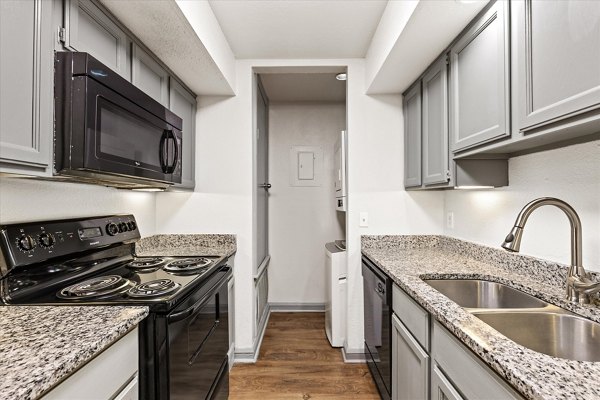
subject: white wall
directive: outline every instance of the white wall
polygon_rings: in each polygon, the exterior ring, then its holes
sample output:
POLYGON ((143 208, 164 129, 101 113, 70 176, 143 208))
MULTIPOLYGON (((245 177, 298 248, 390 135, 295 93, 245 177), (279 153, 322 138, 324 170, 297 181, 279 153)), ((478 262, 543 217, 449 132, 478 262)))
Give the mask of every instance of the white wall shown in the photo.
MULTIPOLYGON (((570 203, 579 214, 583 227, 583 255, 584 267, 590 270, 600 271, 600 141, 590 142, 558 149, 516 157, 509 160, 509 187, 483 191, 447 191, 445 199, 445 211, 454 213, 455 224, 454 229, 445 228, 444 232, 448 235, 485 244, 496 247, 500 245, 512 226, 518 213, 525 204, 538 197, 548 196, 557 197, 570 203)), ((523 253, 566 264, 570 264, 570 232, 568 220, 561 211, 553 207, 543 207, 532 214, 525 228, 521 249, 523 253)))
POLYGON ((208 96, 198 98, 198 109, 196 117, 196 172, 196 186, 194 192, 164 193, 157 193, 157 225, 159 233, 228 233, 237 235, 237 251, 234 270, 235 286, 235 337, 236 351, 253 347, 254 335, 254 312, 252 262, 253 258, 252 211, 252 166, 253 144, 252 121, 252 67, 238 62, 236 68, 237 95, 233 97, 208 96))
POLYGON ((363 305, 360 236, 366 234, 412 234, 427 233, 434 234, 442 232, 443 208, 443 192, 406 192, 403 187, 403 134, 402 99, 400 95, 381 95, 371 96, 365 95, 364 62, 356 62, 349 65, 348 80, 348 153, 349 166, 348 171, 349 195, 347 220, 348 286, 348 298, 347 331, 345 348, 347 352, 361 352, 363 345, 363 305), (359 212, 369 212, 369 227, 364 228, 359 227, 359 212))
POLYGON ((136 218, 142 236, 149 236, 155 234, 155 198, 154 193, 123 190, 94 185, 21 179, 2 177, 0 181, 0 223, 13 223, 31 221, 109 215, 123 213, 132 213, 136 218))
POLYGON ((269 103, 269 181, 273 186, 269 191, 269 252, 271 256, 271 262, 269 266, 269 303, 293 303, 300 304, 325 302, 325 264, 324 243, 345 238, 343 227, 345 215, 335 210, 334 167, 334 146, 346 124, 345 104, 327 103, 269 103), (290 147, 297 146, 321 146, 323 153, 323 163, 321 187, 298 187, 290 185, 290 147))

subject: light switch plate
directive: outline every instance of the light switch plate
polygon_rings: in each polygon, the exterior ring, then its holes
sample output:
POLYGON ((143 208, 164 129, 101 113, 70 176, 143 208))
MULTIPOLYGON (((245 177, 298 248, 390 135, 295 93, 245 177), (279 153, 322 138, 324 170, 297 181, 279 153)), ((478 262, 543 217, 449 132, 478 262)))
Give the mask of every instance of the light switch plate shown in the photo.
POLYGON ((368 212, 360 212, 360 216, 359 227, 368 227, 368 212))

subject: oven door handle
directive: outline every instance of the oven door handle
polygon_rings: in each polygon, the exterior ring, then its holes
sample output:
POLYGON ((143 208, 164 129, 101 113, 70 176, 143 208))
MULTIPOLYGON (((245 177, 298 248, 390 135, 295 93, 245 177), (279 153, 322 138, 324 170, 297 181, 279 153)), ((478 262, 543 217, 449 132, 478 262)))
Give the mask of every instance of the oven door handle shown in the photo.
MULTIPOLYGON (((215 288, 220 287, 220 285, 228 279, 229 279, 230 271, 225 276, 218 281, 202 298, 193 305, 189 307, 182 311, 172 314, 167 317, 167 322, 170 323, 179 321, 184 319, 194 314, 215 292, 215 288)), ((221 267, 221 271, 229 271, 230 267, 226 265, 221 267)))
POLYGON ((220 322, 221 321, 217 319, 207 334, 194 353, 190 358, 188 361, 188 365, 192 365, 202 350, 204 346, 208 340, 214 332, 218 326, 220 322))

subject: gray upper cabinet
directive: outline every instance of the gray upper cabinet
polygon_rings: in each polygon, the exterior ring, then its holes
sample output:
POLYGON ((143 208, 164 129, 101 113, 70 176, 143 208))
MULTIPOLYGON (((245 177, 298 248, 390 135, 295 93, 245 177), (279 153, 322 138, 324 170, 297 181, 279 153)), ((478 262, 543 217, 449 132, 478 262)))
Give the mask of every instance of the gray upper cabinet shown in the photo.
POLYGON ((45 174, 51 162, 51 155, 53 111, 53 51, 52 2, 41 0, 1 0, 0 5, 0 51, 2 55, 0 62, 0 172, 27 172, 31 174, 45 174))
POLYGON ((600 2, 595 0, 591 1, 553 1, 527 0, 514 3, 515 10, 513 22, 516 26, 518 41, 517 47, 519 88, 518 89, 519 115, 519 130, 526 131, 548 122, 553 122, 580 113, 600 108, 600 2))
POLYGON ((510 135, 509 112, 510 91, 509 70, 510 65, 509 52, 509 1, 497 1, 466 31, 450 49, 450 131, 452 150, 455 152, 505 137, 510 135))
POLYGON ((448 182, 450 178, 448 139, 448 119, 447 66, 445 55, 431 66, 422 79, 422 145, 423 161, 422 172, 424 185, 439 184, 448 182))
POLYGON ((132 46, 132 83, 142 90, 151 97, 165 106, 169 106, 169 75, 165 69, 161 67, 156 60, 134 43, 132 46))
POLYGON ((419 80, 415 85, 405 93, 403 109, 404 113, 404 158, 405 162, 404 167, 404 179, 405 187, 410 187, 421 186, 421 142, 422 138, 421 123, 421 83, 419 80))
POLYGON ((196 107, 196 99, 187 90, 174 79, 170 80, 170 110, 183 119, 182 140, 183 144, 182 165, 182 183, 175 186, 179 188, 193 189, 195 185, 195 164, 194 160, 195 150, 195 129, 196 107))
POLYGON ((89 0, 66 0, 65 9, 65 29, 64 44, 67 49, 75 51, 87 52, 128 80, 130 80, 129 51, 129 41, 125 32, 118 27, 99 7, 89 0))

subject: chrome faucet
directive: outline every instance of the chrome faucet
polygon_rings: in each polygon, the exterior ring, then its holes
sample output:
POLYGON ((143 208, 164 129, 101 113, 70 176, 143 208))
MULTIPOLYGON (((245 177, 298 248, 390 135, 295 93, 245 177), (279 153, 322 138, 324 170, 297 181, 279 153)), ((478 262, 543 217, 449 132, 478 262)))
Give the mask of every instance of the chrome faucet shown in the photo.
POLYGON ((591 299, 591 294, 600 291, 600 282, 595 282, 590 279, 582 264, 582 230, 580 218, 574 209, 567 203, 559 199, 550 197, 543 197, 534 200, 525 205, 517 217, 514 227, 506 237, 502 246, 506 250, 513 252, 519 252, 524 228, 529 217, 537 208, 547 205, 552 205, 562 210, 568 217, 571 227, 571 264, 568 270, 566 280, 566 298, 571 301, 586 304, 590 303, 591 299))

